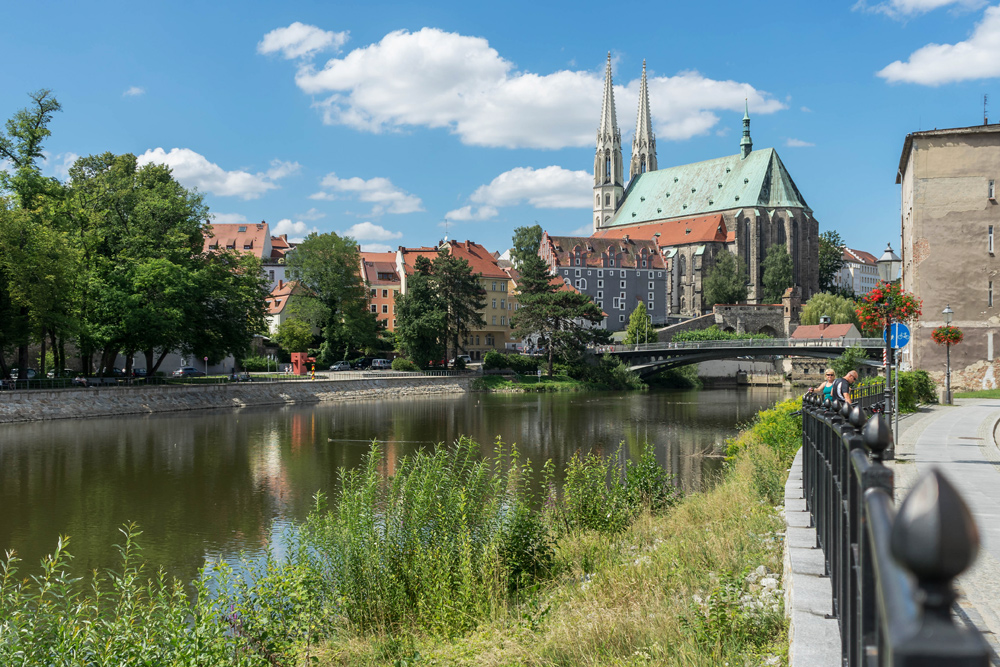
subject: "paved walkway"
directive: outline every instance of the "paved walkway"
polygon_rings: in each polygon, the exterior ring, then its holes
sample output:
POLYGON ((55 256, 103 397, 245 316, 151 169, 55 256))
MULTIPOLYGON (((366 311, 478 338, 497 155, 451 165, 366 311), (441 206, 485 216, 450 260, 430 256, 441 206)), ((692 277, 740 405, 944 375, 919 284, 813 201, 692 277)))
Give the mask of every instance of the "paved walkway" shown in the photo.
POLYGON ((980 629, 993 649, 991 664, 1000 666, 1000 536, 1000 452, 993 434, 1000 420, 1000 399, 957 399, 954 406, 935 406, 901 419, 895 471, 897 503, 901 502, 919 477, 934 467, 939 468, 960 492, 972 511, 979 529, 982 542, 977 562, 958 581, 960 596, 956 611, 959 619, 980 629))
MULTIPOLYGON (((922 474, 937 466, 957 488, 971 509, 979 529, 982 542, 977 562, 958 581, 959 599, 955 611, 959 620, 980 630, 992 648, 991 665, 1000 667, 1000 453, 995 434, 1000 424, 1000 399, 957 399, 954 406, 928 406, 917 413, 901 416, 895 461, 888 463, 894 470, 897 507, 922 474)), ((815 546, 815 532, 809 528, 802 494, 800 454, 791 470, 786 490, 787 538, 785 588, 792 604, 788 605, 792 619, 791 660, 793 667, 839 664, 839 630, 835 621, 824 617, 830 607, 829 579, 822 577, 822 560, 815 546)))

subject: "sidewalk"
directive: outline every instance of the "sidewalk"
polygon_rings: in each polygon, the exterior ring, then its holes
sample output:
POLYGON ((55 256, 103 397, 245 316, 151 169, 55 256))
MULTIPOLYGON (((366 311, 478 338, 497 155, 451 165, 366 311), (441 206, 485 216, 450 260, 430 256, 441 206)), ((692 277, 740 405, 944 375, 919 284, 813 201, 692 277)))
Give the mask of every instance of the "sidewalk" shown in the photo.
POLYGON ((957 488, 970 508, 980 531, 981 543, 980 553, 973 567, 958 579, 960 597, 955 609, 959 619, 978 628, 992 648, 991 664, 1000 667, 1000 554, 1000 451, 995 440, 994 431, 1000 419, 1000 399, 956 399, 954 406, 929 406, 918 413, 901 417, 899 439, 894 463, 896 500, 899 504, 921 475, 937 466, 957 488))

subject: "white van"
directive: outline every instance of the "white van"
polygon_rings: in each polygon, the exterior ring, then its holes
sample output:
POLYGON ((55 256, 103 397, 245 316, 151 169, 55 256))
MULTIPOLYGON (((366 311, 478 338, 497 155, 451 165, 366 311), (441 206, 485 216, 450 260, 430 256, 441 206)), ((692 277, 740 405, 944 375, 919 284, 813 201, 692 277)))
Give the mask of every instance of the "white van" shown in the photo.
POLYGON ((379 359, 377 358, 372 360, 371 367, 372 370, 391 370, 391 361, 387 359, 379 359))

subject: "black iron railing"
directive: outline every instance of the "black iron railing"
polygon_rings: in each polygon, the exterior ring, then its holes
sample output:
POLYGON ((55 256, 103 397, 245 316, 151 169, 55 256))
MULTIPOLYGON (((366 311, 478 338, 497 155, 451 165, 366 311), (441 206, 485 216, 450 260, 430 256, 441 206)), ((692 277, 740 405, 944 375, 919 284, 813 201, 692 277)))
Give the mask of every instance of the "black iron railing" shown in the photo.
POLYGON ((988 665, 988 647, 979 633, 956 627, 950 610, 955 599, 953 580, 974 561, 979 545, 978 530, 967 506, 950 482, 936 469, 922 477, 896 511, 893 500, 894 472, 883 464, 883 454, 893 441, 891 431, 883 415, 872 412, 878 393, 864 400, 857 396, 855 404, 821 404, 817 396, 807 396, 803 403, 803 478, 805 498, 817 536, 817 546, 824 552, 825 573, 831 580, 833 602, 830 614, 840 623, 843 663, 847 667, 941 665, 964 667, 988 665))

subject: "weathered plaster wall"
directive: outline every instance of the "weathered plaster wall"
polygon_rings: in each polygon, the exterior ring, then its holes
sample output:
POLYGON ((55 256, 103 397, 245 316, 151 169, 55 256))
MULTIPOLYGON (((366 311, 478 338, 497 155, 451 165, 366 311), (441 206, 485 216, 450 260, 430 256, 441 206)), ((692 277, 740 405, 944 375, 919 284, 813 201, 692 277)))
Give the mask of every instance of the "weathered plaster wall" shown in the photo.
POLYGON ((417 395, 463 393, 469 391, 470 377, 431 377, 405 378, 380 378, 334 381, 301 381, 207 385, 165 386, 142 388, 115 387, 80 389, 17 391, 0 391, 0 423, 58 419, 68 419, 163 412, 274 405, 417 395))

